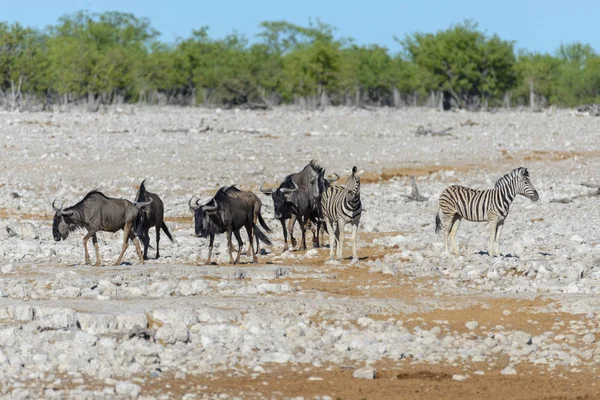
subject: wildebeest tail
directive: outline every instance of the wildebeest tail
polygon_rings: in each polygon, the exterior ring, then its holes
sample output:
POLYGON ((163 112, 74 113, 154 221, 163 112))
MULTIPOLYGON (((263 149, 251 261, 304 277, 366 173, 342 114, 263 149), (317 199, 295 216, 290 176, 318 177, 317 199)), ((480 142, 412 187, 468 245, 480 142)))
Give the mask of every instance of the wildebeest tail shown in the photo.
POLYGON ((442 228, 441 219, 439 213, 439 211, 436 215, 435 224, 436 222, 435 231, 436 234, 439 233, 442 228))
POLYGON ((272 232, 270 228, 266 225, 266 223, 263 218, 261 214, 259 212, 258 217, 258 219, 260 223, 260 224, 267 233, 271 233, 272 232))
POLYGON ((163 231, 167 236, 170 240, 172 242, 174 242, 174 240, 165 222, 163 220, 161 227, 163 231))
POLYGON ((264 243, 269 246, 272 246, 272 243, 268 236, 263 232, 257 224, 255 224, 254 227, 254 234, 256 238, 264 243))

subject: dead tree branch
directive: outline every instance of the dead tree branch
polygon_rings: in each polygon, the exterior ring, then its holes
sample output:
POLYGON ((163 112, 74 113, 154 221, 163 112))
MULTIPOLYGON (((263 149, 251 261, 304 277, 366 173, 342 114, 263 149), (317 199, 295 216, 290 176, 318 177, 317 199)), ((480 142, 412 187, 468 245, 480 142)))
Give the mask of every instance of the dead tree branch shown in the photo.
POLYGON ((597 189, 596 191, 571 197, 556 199, 551 200, 550 202, 552 203, 556 203, 567 204, 572 202, 572 201, 582 197, 590 197, 599 196, 600 194, 600 184, 585 183, 581 183, 581 185, 587 187, 597 189))
POLYGON ((411 181, 412 191, 410 195, 402 195, 400 196, 405 197, 407 202, 410 201, 423 202, 428 200, 428 197, 425 197, 420 194, 417 186, 416 181, 414 176, 410 176, 411 181))
POLYGON ((428 136, 426 135, 435 136, 452 136, 452 134, 448 132, 454 128, 450 127, 438 132, 429 129, 425 129, 422 125, 417 128, 415 135, 416 136, 428 136))

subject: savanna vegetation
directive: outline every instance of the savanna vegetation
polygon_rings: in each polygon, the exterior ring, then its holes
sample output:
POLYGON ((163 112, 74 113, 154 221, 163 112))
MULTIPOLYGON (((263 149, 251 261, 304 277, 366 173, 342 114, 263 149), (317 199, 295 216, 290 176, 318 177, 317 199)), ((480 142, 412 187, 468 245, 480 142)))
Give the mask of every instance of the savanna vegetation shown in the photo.
POLYGON ((590 46, 580 43, 561 45, 554 54, 540 54, 516 49, 513 42, 484 34, 475 23, 468 21, 434 33, 419 33, 396 39, 403 50, 396 54, 376 44, 359 46, 350 38, 336 37, 332 26, 319 22, 301 26, 282 21, 263 21, 259 36, 250 42, 244 35, 234 33, 223 38, 211 38, 208 27, 201 27, 189 36, 170 43, 161 42, 149 20, 128 13, 114 12, 95 14, 82 11, 59 19, 56 24, 44 30, 29 28, 16 23, 0 23, 0 102, 8 109, 39 107, 72 103, 89 105, 131 103, 194 105, 216 105, 224 107, 265 107, 292 103, 310 108, 331 105, 376 106, 417 106, 478 108, 526 106, 536 108, 550 105, 569 106, 600 101, 600 57, 590 46))

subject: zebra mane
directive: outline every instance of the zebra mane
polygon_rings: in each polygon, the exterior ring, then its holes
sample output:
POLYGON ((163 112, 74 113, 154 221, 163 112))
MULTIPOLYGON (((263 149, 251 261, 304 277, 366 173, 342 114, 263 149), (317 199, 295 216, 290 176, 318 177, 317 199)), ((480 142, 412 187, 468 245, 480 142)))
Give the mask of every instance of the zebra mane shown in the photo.
POLYGON ((503 187, 507 184, 513 181, 522 177, 529 177, 529 174, 527 169, 523 167, 520 167, 515 169, 509 173, 500 178, 495 184, 495 188, 498 188, 503 187))

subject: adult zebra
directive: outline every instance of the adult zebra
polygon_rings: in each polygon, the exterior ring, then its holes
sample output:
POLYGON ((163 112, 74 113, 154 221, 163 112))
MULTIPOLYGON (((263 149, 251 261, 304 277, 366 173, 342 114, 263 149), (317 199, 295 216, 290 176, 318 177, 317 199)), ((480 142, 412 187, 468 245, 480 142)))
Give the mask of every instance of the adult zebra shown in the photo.
POLYGON ((518 194, 522 195, 534 202, 539 199, 538 193, 532 185, 526 168, 519 167, 499 179, 496 183, 494 189, 486 190, 477 190, 461 186, 454 185, 445 189, 440 196, 438 213, 436 217, 436 233, 443 229, 446 249, 448 252, 448 238, 452 241, 454 253, 458 256, 458 248, 455 238, 461 219, 477 222, 487 222, 491 225, 490 242, 490 256, 499 255, 499 240, 505 220, 508 214, 510 205, 518 194))
POLYGON ((332 185, 327 188, 323 194, 321 200, 322 212, 326 225, 330 240, 330 259, 334 259, 334 252, 337 241, 337 253, 336 258, 341 259, 343 254, 344 232, 344 228, 346 224, 350 223, 352 227, 353 261, 358 259, 356 245, 358 230, 362 209, 360 197, 360 176, 364 171, 362 170, 357 172, 357 167, 354 165, 351 176, 347 180, 345 186, 332 185))

